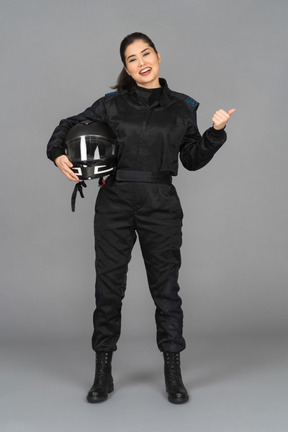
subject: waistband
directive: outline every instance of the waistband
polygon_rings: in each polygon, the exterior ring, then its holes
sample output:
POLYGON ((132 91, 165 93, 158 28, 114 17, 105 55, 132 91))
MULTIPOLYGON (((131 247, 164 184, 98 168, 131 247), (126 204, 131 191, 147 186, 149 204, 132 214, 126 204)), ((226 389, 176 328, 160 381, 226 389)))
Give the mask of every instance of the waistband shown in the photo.
POLYGON ((140 182, 157 183, 168 184, 172 184, 172 177, 170 173, 168 172, 154 172, 140 171, 120 170, 116 170, 115 177, 116 181, 140 182))

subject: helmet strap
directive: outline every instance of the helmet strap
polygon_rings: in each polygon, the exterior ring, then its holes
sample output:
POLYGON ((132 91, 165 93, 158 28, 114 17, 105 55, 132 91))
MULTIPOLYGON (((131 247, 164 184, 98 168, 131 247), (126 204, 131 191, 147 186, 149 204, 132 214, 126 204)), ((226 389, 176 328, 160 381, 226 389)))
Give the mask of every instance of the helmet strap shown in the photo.
POLYGON ((78 191, 82 199, 83 197, 84 199, 83 189, 82 191, 83 186, 85 189, 87 186, 85 182, 83 181, 81 181, 77 183, 76 184, 73 191, 71 198, 71 204, 72 212, 75 212, 75 207, 76 201, 77 193, 78 191))

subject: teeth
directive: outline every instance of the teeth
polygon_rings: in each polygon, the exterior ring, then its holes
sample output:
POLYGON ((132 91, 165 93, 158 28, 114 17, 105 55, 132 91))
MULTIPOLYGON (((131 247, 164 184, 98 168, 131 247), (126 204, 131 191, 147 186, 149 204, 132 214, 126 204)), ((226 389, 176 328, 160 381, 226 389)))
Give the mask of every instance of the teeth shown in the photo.
POLYGON ((151 70, 151 68, 147 68, 143 70, 139 73, 141 74, 146 72, 150 70, 151 70))

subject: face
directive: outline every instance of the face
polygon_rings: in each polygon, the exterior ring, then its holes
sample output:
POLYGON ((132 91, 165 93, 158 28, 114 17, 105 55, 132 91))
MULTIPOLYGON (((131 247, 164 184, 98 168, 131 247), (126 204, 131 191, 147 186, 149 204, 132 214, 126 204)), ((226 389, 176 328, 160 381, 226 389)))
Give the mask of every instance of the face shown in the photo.
POLYGON ((159 78, 159 65, 161 61, 159 53, 156 53, 153 48, 148 45, 145 41, 141 40, 137 40, 126 48, 125 55, 125 68, 127 72, 136 82, 138 86, 148 88, 155 88, 160 87, 159 78))

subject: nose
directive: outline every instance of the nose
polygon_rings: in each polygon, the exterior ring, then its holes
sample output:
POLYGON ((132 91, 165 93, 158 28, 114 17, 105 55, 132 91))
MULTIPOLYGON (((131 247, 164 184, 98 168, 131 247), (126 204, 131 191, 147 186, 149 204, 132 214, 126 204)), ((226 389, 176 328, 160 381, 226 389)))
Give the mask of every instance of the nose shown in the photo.
POLYGON ((138 62, 139 66, 142 66, 144 63, 142 56, 141 58, 140 56, 138 62))

